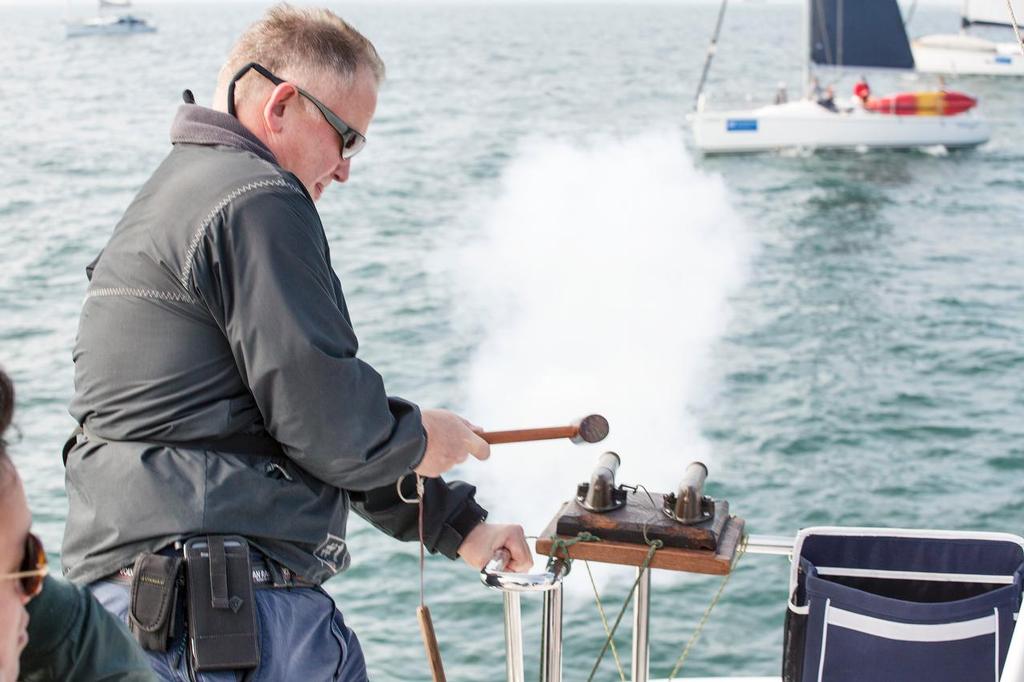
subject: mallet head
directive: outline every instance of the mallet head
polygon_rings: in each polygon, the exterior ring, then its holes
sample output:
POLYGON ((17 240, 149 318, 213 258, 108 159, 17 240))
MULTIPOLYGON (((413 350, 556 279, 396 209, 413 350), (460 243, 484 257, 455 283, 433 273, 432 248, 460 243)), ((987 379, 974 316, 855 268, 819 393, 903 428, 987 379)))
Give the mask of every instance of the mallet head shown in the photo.
POLYGON ((601 441, 606 438, 609 432, 609 424, 606 418, 600 415, 594 414, 585 417, 572 425, 577 428, 576 434, 571 438, 572 442, 577 444, 584 443, 595 443, 601 441))

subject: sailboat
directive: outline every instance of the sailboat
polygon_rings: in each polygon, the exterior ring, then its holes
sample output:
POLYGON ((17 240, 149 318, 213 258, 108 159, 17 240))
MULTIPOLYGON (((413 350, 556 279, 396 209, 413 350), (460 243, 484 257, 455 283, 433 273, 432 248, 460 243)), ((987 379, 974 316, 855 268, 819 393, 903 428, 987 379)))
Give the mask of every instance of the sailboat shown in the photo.
POLYGON ((99 0, 99 14, 95 17, 78 21, 69 22, 66 27, 66 37, 77 37, 93 35, 116 35, 140 33, 151 33, 156 31, 156 27, 144 19, 130 14, 105 14, 103 10, 107 8, 125 9, 131 6, 131 0, 99 0))
MULTIPOLYGON (((805 53, 804 84, 808 95, 796 101, 783 101, 748 110, 707 111, 705 97, 699 91, 695 112, 689 116, 697 149, 705 153, 744 153, 793 148, 826 149, 914 148, 936 146, 963 148, 981 145, 990 138, 990 126, 976 109, 976 100, 964 94, 943 91, 900 93, 881 98, 872 98, 865 83, 860 97, 842 106, 833 99, 812 98, 811 66, 834 70, 914 70, 914 61, 897 0, 808 0, 805 13, 805 53)), ((708 57, 713 54, 714 39, 708 57)))
POLYGON ((968 33, 969 27, 977 25, 987 26, 1014 27, 1008 16, 1006 0, 964 0, 961 13, 961 32, 956 34, 936 34, 923 36, 912 41, 912 49, 918 72, 960 75, 1024 76, 1024 58, 1016 42, 996 42, 968 33))

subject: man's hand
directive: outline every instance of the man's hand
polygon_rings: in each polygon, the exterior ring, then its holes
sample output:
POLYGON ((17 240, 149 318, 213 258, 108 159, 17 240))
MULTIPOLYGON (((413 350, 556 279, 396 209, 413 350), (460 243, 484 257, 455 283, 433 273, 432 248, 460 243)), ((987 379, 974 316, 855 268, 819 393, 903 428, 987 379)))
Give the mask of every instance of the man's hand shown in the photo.
POLYGON ((414 469, 417 474, 430 478, 438 477, 458 464, 463 462, 471 455, 483 461, 490 457, 490 445, 477 435, 483 430, 448 410, 423 410, 421 413, 422 421, 427 437, 426 451, 420 464, 414 469))
POLYGON ((495 551, 504 548, 510 553, 511 558, 505 570, 512 572, 528 572, 533 564, 533 558, 521 526, 512 524, 494 524, 483 522, 475 527, 464 540, 459 549, 459 555, 467 563, 477 569, 482 569, 491 559, 495 551))

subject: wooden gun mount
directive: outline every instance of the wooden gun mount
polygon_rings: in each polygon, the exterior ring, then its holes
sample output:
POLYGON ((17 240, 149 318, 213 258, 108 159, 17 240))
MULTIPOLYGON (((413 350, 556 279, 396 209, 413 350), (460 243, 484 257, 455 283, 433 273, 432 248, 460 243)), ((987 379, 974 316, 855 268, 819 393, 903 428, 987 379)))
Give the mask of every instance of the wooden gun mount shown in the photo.
MULTIPOLYGON (((728 514, 728 501, 715 501, 713 516, 700 524, 684 525, 669 517, 663 510, 666 495, 633 490, 627 497, 626 504, 618 509, 603 513, 588 512, 575 500, 565 503, 536 542, 537 553, 551 556, 554 545, 552 535, 569 542, 581 532, 588 532, 600 538, 599 542, 580 541, 568 547, 569 558, 640 567, 650 551, 646 539, 663 541, 664 546, 655 552, 650 564, 652 568, 698 573, 724 575, 729 573, 743 534, 744 519, 728 514)), ((564 551, 559 547, 559 555, 564 556, 564 551)))

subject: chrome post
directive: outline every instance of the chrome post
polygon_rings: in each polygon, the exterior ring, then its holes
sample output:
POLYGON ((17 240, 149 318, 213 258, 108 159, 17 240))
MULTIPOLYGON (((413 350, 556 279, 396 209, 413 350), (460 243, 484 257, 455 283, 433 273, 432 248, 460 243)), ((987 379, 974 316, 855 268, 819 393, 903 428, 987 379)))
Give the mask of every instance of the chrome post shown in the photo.
POLYGON ((540 682, 561 682, 562 664, 561 666, 563 599, 562 584, 560 580, 554 588, 544 592, 543 601, 542 646, 540 666, 540 682))
POLYGON ((523 652, 520 601, 519 594, 523 592, 544 592, 544 600, 541 663, 541 682, 561 682, 562 612, 562 581, 569 571, 569 562, 559 559, 550 559, 544 573, 532 574, 505 572, 505 567, 511 557, 506 549, 499 549, 481 572, 480 579, 486 587, 503 592, 505 609, 506 667, 508 682, 524 682, 523 652))
POLYGON ((507 591, 503 593, 504 609, 504 617, 506 649, 506 662, 507 682, 525 682, 521 617, 520 596, 518 592, 507 591))
POLYGON ((650 569, 637 567, 637 574, 639 578, 634 598, 633 644, 632 659, 632 682, 647 682, 649 671, 649 645, 648 641, 650 588, 651 574, 650 569))

